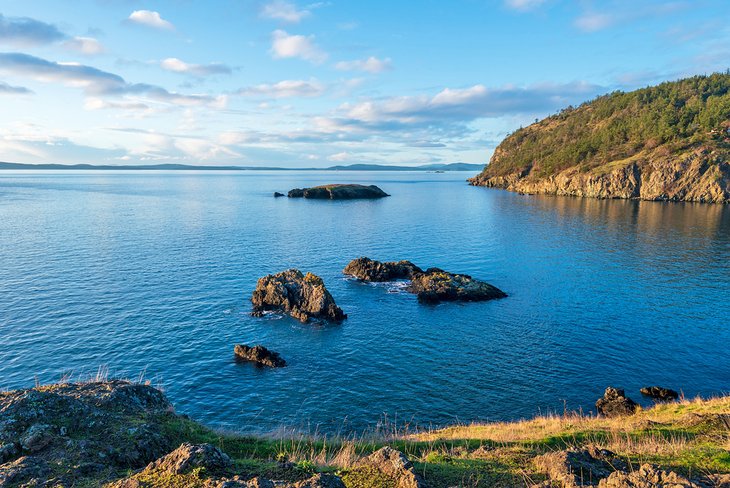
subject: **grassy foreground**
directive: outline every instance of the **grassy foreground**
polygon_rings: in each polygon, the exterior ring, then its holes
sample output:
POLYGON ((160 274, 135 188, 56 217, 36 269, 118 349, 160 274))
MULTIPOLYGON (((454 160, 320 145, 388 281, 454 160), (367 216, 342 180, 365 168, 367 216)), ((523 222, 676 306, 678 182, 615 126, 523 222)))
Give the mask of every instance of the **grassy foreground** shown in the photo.
MULTIPOLYGON (((358 466, 358 461, 386 444, 405 453, 430 487, 528 486, 547 480, 534 461, 541 454, 593 445, 613 451, 634 470, 644 463, 651 463, 691 478, 714 474, 730 473, 730 396, 708 399, 684 400, 638 411, 634 416, 611 419, 577 415, 545 416, 523 421, 466 425, 415 434, 394 435, 377 439, 370 438, 329 440, 304 437, 283 439, 244 437, 217 432, 185 418, 173 418, 163 426, 167 433, 180 442, 212 443, 234 459, 237 471, 246 478, 258 475, 271 479, 303 478, 315 472, 339 473, 348 488, 384 488, 397 486, 394 481, 358 466)), ((147 479, 149 486, 171 486, 168 480, 147 479)), ((197 486, 194 479, 179 479, 174 486, 197 486)))

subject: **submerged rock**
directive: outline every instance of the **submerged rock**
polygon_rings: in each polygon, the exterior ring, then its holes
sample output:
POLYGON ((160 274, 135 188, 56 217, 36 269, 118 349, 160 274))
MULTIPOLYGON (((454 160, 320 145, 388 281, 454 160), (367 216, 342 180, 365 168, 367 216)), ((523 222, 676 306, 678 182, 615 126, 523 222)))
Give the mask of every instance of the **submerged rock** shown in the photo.
POLYGON ((343 184, 332 184, 328 185, 324 185, 308 188, 298 189, 293 189, 288 192, 288 197, 293 198, 326 199, 335 200, 364 199, 375 199, 390 196, 381 189, 375 185, 343 184))
POLYGON ((444 301, 482 301, 507 297, 506 293, 488 283, 475 279, 468 275, 450 273, 437 268, 429 268, 425 272, 413 274, 411 285, 407 288, 411 292, 417 294, 418 300, 424 303, 436 303, 444 301))
POLYGON ((250 346, 242 344, 238 344, 234 346, 234 353, 237 359, 253 362, 262 365, 272 367, 282 367, 286 366, 286 361, 281 357, 279 353, 272 351, 261 345, 250 346))
POLYGON ((325 286, 321 278, 311 273, 304 275, 298 269, 291 269, 272 275, 268 275, 258 280, 257 286, 251 298, 254 316, 260 316, 266 311, 277 311, 286 313, 305 323, 311 319, 318 319, 336 322, 344 320, 347 316, 336 304, 333 298, 325 286))
POLYGON ((403 260, 395 262, 381 262, 365 257, 361 257, 351 261, 344 269, 342 273, 353 276, 363 281, 376 282, 380 282, 391 281, 401 279, 411 279, 415 273, 420 273, 424 272, 420 268, 409 261, 403 260))
POLYGON ((641 394, 652 398, 656 400, 663 401, 670 401, 677 400, 679 396, 678 392, 674 390, 657 386, 651 386, 645 387, 640 390, 641 394))
POLYGON ((596 401, 596 406, 598 413, 607 417, 613 417, 631 415, 635 413, 638 407, 638 404, 629 398, 626 397, 624 390, 611 387, 606 388, 606 389, 603 397, 596 401))

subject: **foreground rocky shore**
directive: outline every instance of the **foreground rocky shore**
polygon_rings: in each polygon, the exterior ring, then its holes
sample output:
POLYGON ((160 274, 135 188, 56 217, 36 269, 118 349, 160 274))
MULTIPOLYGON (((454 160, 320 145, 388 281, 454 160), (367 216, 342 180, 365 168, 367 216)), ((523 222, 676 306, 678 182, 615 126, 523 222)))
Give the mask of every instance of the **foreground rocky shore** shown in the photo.
MULTIPOLYGON (((61 384, 0 393, 0 487, 111 487, 122 488, 159 487, 421 488, 496 486, 702 487, 730 487, 730 397, 661 403, 645 411, 626 400, 622 390, 609 389, 600 401, 603 409, 609 403, 630 408, 597 417, 578 415, 539 417, 527 421, 460 426, 421 433, 348 439, 247 437, 215 432, 176 412, 162 392, 150 386, 117 380, 79 384, 61 384)), ((669 390, 651 390, 656 396, 666 397, 669 390)))

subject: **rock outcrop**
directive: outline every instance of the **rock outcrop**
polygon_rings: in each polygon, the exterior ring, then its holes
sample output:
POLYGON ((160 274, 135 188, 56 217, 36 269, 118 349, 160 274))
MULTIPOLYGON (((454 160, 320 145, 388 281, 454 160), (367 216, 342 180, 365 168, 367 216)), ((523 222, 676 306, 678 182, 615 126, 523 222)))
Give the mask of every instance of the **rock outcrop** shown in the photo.
POLYGON ((286 196, 282 193, 278 192, 274 192, 273 196, 276 198, 282 197, 286 196))
POLYGON ((607 417, 614 417, 630 415, 634 414, 638 408, 638 404, 626 396, 624 390, 611 387, 606 388, 606 389, 603 397, 596 401, 595 405, 598 413, 607 417))
POLYGON ((679 395, 677 391, 667 388, 656 386, 645 387, 640 390, 641 394, 652 398, 656 400, 663 401, 673 401, 678 399, 679 395))
POLYGON ((307 322, 312 319, 316 319, 337 322, 344 320, 347 316, 336 304, 332 296, 326 288, 321 278, 311 273, 304 275, 298 269, 291 269, 272 275, 268 275, 258 280, 257 286, 251 298, 254 316, 260 316, 267 311, 276 311, 288 314, 302 322, 307 322))
POLYGON ((425 488, 428 486, 423 479, 415 470, 413 465, 403 453, 390 447, 386 446, 373 453, 360 462, 359 466, 376 470, 393 480, 398 488, 425 488))
POLYGON ((343 273, 354 277, 362 281, 375 282, 384 282, 396 280, 410 280, 414 274, 423 272, 420 268, 409 261, 403 260, 395 262, 381 262, 365 257, 361 257, 353 260, 344 268, 343 273))
POLYGON ((601 480, 598 485, 599 488, 657 488, 661 487, 668 488, 699 488, 699 486, 688 479, 672 471, 665 471, 649 464, 644 464, 637 470, 628 472, 618 471, 613 473, 606 478, 601 480))
POLYGON ((375 199, 390 196, 377 186, 373 185, 345 184, 331 184, 329 185, 323 185, 309 188, 297 189, 293 189, 288 192, 288 197, 293 198, 323 199, 336 200, 367 199, 375 199))
POLYGON ((281 357, 279 353, 272 351, 261 345, 250 346, 242 344, 238 344, 234 346, 234 353, 237 360, 244 361, 253 362, 257 364, 274 368, 283 367, 288 363, 281 357))
POLYGON ((609 476, 617 469, 625 466, 625 462, 617 457, 613 452, 590 445, 583 449, 572 449, 564 451, 557 451, 544 454, 536 457, 534 462, 537 469, 548 476, 550 480, 565 488, 570 488, 597 485, 600 480, 609 476))
POLYGON ((429 268, 425 272, 413 274, 408 291, 417 294, 418 300, 423 303, 438 303, 444 301, 482 301, 507 297, 506 293, 490 284, 473 278, 469 275, 449 273, 438 268, 429 268))
POLYGON ((51 385, 30 389, 0 393, 0 486, 23 485, 37 479, 48 481, 48 486, 71 486, 79 479, 101 472, 118 469, 140 468, 172 449, 172 441, 160 426, 174 416, 171 405, 160 391, 149 386, 115 380, 107 382, 51 385), (71 469, 60 470, 58 466, 75 467, 71 469))

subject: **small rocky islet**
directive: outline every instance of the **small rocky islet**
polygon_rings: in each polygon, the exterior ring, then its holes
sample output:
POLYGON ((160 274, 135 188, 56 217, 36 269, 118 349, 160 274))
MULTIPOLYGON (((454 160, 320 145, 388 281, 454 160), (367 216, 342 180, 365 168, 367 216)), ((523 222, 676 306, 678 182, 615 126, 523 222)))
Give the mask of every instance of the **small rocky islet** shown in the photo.
MULTIPOLYGON (((298 198, 330 200, 378 199, 391 196, 375 185, 345 184, 328 184, 307 188, 296 188, 289 191, 287 195, 290 198, 298 198)), ((274 196, 276 197, 285 196, 281 193, 275 191, 274 196)))
POLYGON ((433 304, 448 301, 483 301, 507 297, 506 293, 490 284, 465 274, 450 273, 439 268, 430 268, 423 270, 409 261, 380 262, 366 257, 361 257, 352 261, 344 268, 343 273, 349 275, 366 282, 378 282, 398 280, 411 280, 406 290, 417 295, 419 302, 433 304))
POLYGON ((251 362, 262 366, 266 366, 274 368, 279 368, 287 365, 286 361, 282 358, 278 352, 272 351, 261 345, 250 346, 243 344, 236 344, 234 347, 234 353, 236 361, 247 362, 251 362))

